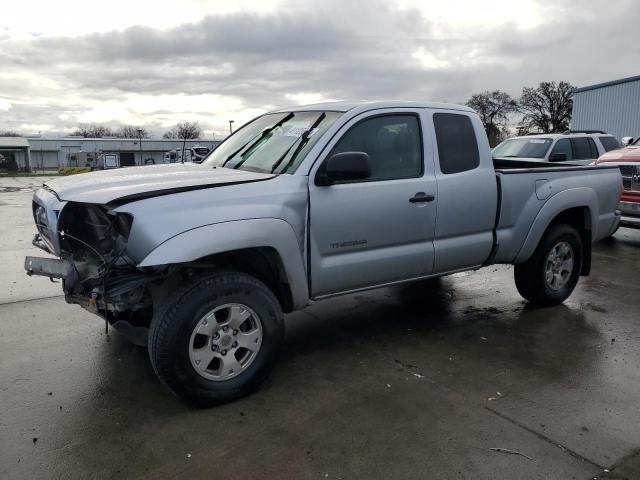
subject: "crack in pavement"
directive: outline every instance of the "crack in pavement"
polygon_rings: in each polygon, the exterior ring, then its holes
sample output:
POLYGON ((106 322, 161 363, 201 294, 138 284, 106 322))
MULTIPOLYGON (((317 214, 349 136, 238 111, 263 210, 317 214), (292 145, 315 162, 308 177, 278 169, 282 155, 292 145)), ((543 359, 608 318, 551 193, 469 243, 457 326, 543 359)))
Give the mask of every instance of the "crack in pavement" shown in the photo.
POLYGON ((532 428, 492 408, 485 405, 484 408, 495 415, 517 426, 534 435, 544 441, 558 447, 573 457, 589 464, 601 470, 605 470, 605 467, 583 456, 571 449, 555 441, 551 438, 532 428))
POLYGON ((57 294, 59 295, 54 295, 48 296, 29 299, 15 300, 14 301, 0 302, 0 307, 6 305, 11 305, 21 303, 38 301, 46 299, 49 299, 63 297, 65 296, 62 294, 57 294))

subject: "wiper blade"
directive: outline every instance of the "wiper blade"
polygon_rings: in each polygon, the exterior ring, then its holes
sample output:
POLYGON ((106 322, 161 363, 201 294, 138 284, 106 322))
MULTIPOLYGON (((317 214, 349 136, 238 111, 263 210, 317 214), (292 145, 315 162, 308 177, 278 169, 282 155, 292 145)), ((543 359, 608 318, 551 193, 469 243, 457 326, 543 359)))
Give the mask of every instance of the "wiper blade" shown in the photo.
MULTIPOLYGON (((302 134, 300 138, 300 142, 291 157, 289 161, 282 171, 286 171, 290 166, 306 143, 309 137, 322 121, 326 117, 326 113, 322 112, 319 116, 309 128, 302 134)), ((274 173, 275 171, 286 157, 289 152, 295 144, 295 141, 283 154, 276 162, 272 168, 270 173, 274 173)))
MULTIPOLYGON (((257 138, 255 137, 250 140, 242 146, 227 157, 222 165, 223 167, 233 158, 239 153, 243 151, 248 151, 260 142, 264 137, 283 124, 289 120, 294 117, 294 113, 291 112, 278 122, 271 127, 262 131, 260 135, 257 138)), ((242 160, 232 168, 237 168, 243 164, 245 160, 242 160)))

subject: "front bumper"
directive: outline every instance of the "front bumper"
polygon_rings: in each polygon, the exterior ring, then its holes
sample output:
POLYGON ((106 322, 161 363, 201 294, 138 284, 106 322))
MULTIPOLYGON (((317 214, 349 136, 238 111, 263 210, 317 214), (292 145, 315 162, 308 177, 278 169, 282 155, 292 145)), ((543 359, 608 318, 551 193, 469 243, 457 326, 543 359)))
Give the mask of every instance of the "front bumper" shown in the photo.
POLYGON ((618 207, 624 216, 631 216, 640 217, 640 202, 636 202, 620 201, 618 207))
POLYGON ((620 222, 620 226, 628 228, 640 229, 640 202, 634 202, 620 201, 618 207, 621 211, 622 215, 620 222))

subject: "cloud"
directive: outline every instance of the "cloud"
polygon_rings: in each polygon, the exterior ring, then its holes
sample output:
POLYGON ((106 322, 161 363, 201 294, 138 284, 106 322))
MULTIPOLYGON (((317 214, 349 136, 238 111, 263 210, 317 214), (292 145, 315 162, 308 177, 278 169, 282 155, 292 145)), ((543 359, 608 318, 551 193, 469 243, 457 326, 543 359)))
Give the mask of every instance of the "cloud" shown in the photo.
MULTIPOLYGON (((226 131, 228 118, 239 124, 264 111, 282 106, 327 100, 395 98, 463 102, 474 92, 499 88, 517 96, 522 87, 546 80, 565 80, 581 85, 638 74, 632 59, 640 56, 640 32, 636 26, 640 5, 635 0, 624 0, 611 9, 603 2, 527 1, 521 12, 530 16, 530 22, 516 21, 518 12, 512 6, 493 13, 498 22, 481 24, 469 13, 458 23, 440 7, 433 16, 416 1, 394 2, 378 0, 364 2, 326 1, 319 5, 289 1, 272 10, 256 13, 246 10, 206 16, 199 21, 166 27, 131 26, 123 29, 75 36, 0 37, 0 90, 12 110, 0 116, 0 128, 14 128, 21 125, 52 125, 52 131, 66 132, 80 121, 145 124, 160 134, 164 128, 181 119, 197 119, 207 131, 226 131)), ((453 1, 459 7, 464 0, 453 1)))

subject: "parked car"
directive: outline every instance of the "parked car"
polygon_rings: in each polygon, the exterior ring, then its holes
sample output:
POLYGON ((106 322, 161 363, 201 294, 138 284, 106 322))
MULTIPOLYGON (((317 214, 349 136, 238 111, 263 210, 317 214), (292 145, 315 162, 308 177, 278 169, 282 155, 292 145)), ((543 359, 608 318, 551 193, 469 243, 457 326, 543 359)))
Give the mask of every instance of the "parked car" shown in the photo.
POLYGON ((620 148, 620 144, 616 138, 601 131, 568 131, 562 134, 539 134, 515 137, 505 140, 493 149, 492 153, 494 158, 500 158, 521 159, 530 161, 563 162, 586 165, 591 163, 600 156, 609 151, 620 148))
POLYGON ((304 308, 312 301, 363 290, 474 269, 498 263, 514 264, 515 283, 520 294, 532 304, 547 306, 561 303, 572 293, 580 275, 590 274, 591 243, 609 235, 618 226, 619 168, 550 165, 538 162, 494 160, 480 119, 470 108, 445 104, 413 102, 375 102, 371 103, 331 103, 281 110, 260 116, 233 133, 201 164, 186 163, 104 171, 49 181, 33 195, 33 212, 38 232, 33 243, 61 259, 27 257, 24 265, 29 274, 61 278, 66 300, 96 313, 137 343, 146 344, 157 375, 173 393, 198 405, 208 405, 235 399, 255 389, 271 369, 283 339, 283 314, 304 308))
POLYGON ((624 148, 606 153, 597 160, 596 164, 604 166, 618 166, 621 172, 623 188, 619 205, 622 215, 620 226, 635 228, 640 228, 640 137, 634 141, 629 137, 623 139, 623 143, 627 144, 624 148))

